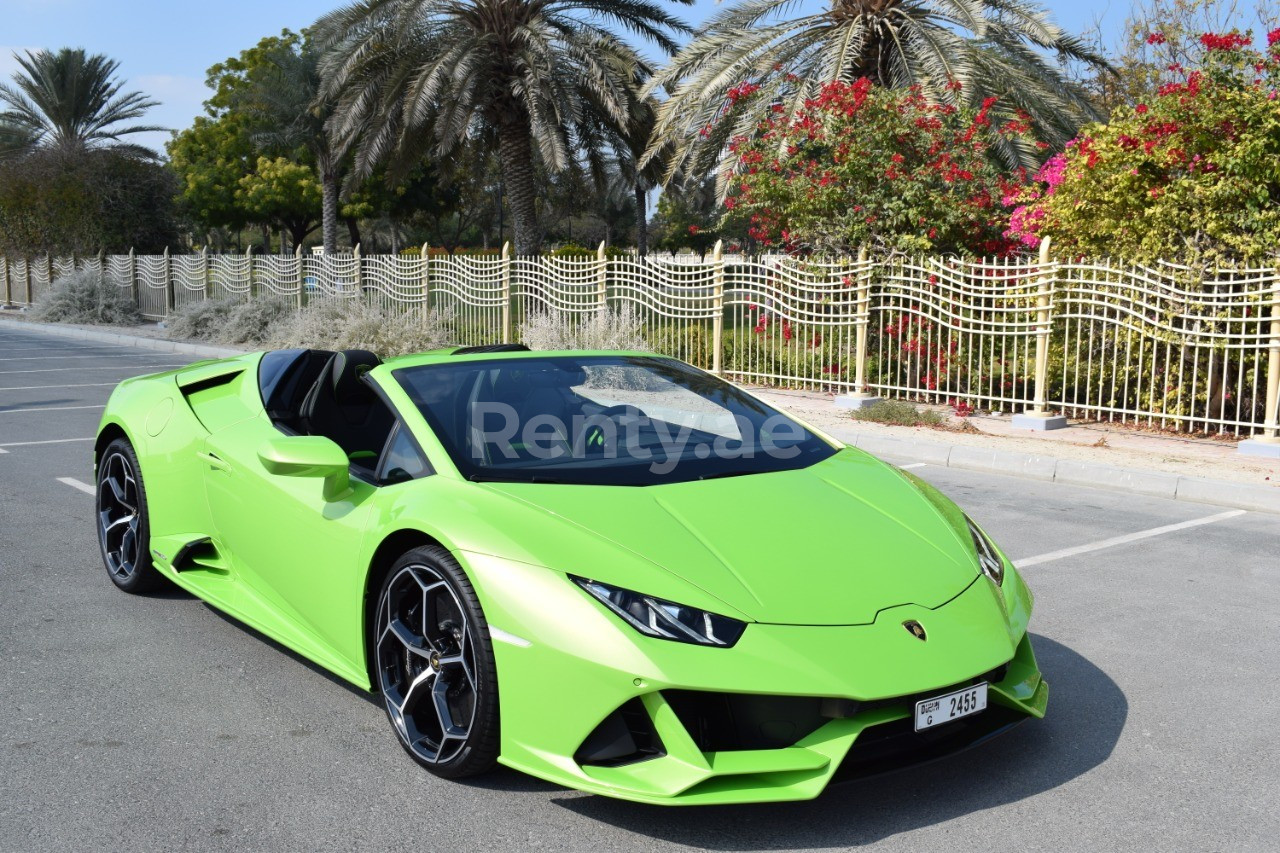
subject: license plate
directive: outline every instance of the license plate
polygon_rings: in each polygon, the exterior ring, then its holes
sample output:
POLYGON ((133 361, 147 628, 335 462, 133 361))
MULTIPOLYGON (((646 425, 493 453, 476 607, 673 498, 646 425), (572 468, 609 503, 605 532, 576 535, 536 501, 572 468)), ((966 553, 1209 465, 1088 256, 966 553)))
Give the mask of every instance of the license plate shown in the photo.
POLYGON ((981 683, 962 690, 917 702, 915 708, 915 731, 920 731, 946 723, 956 719, 981 712, 987 707, 987 683, 981 683))

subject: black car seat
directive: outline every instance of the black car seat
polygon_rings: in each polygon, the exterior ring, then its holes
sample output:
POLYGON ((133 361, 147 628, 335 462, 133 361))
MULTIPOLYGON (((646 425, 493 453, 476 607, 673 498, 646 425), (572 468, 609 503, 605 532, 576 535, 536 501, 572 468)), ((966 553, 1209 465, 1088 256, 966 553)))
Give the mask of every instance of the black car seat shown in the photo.
POLYGON ((362 350, 345 350, 334 354, 312 387, 302 405, 301 420, 307 434, 329 437, 350 456, 373 454, 374 459, 380 453, 393 425, 393 414, 361 377, 382 362, 375 354, 362 350))

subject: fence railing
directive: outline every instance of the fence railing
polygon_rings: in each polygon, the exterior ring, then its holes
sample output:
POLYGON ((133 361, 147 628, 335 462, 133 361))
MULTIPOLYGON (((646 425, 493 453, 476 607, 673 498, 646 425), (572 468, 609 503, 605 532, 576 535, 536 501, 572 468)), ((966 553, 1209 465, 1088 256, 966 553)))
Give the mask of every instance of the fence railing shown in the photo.
POLYGON ((85 268, 130 291, 144 316, 158 320, 199 299, 278 297, 302 306, 319 297, 363 299, 397 310, 446 315, 457 343, 470 345, 516 341, 523 318, 538 312, 557 311, 568 323, 604 308, 631 306, 650 348, 743 380, 1007 410, 1060 410, 1072 417, 1120 421, 1190 432, 1277 434, 1280 376, 1280 271, 1272 267, 1211 269, 1166 263, 1143 265, 1110 260, 1054 260, 1044 244, 1038 258, 965 260, 954 257, 802 259, 780 256, 726 258, 718 248, 705 261, 689 258, 591 256, 578 258, 490 256, 391 255, 271 255, 111 256, 91 258, 0 258, 1 293, 9 304, 32 304, 62 275, 85 268))

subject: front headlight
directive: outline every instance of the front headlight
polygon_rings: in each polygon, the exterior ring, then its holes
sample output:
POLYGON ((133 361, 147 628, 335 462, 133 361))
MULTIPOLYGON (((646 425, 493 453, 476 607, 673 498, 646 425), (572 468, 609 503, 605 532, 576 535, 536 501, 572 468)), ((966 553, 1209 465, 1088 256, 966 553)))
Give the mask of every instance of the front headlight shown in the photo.
POLYGON ((1004 573, 1004 567, 1003 562, 992 542, 966 514, 965 520, 976 549, 979 564, 984 574, 998 586, 1002 584, 1004 573))
POLYGON ((639 632, 651 637, 714 647, 732 647, 745 631, 745 622, 592 580, 570 575, 571 579, 639 632))

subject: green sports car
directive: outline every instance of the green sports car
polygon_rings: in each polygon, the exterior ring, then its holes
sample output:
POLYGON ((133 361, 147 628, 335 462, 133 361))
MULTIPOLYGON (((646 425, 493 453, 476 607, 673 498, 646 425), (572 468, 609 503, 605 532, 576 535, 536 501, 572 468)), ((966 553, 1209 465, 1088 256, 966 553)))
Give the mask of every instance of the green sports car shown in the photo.
POLYGON ((1033 597, 1012 565, 976 524, 928 483, 803 425, 732 385, 674 359, 631 352, 533 352, 511 345, 431 352, 382 361, 367 351, 282 350, 205 362, 120 383, 106 407, 95 446, 96 514, 102 556, 112 582, 131 593, 172 582, 354 684, 380 694, 394 732, 409 755, 436 775, 455 779, 485 772, 498 762, 564 786, 651 804, 703 804, 805 799, 818 795, 832 779, 866 775, 926 760, 972 745, 1046 710, 1047 692, 1026 633, 1033 597))

